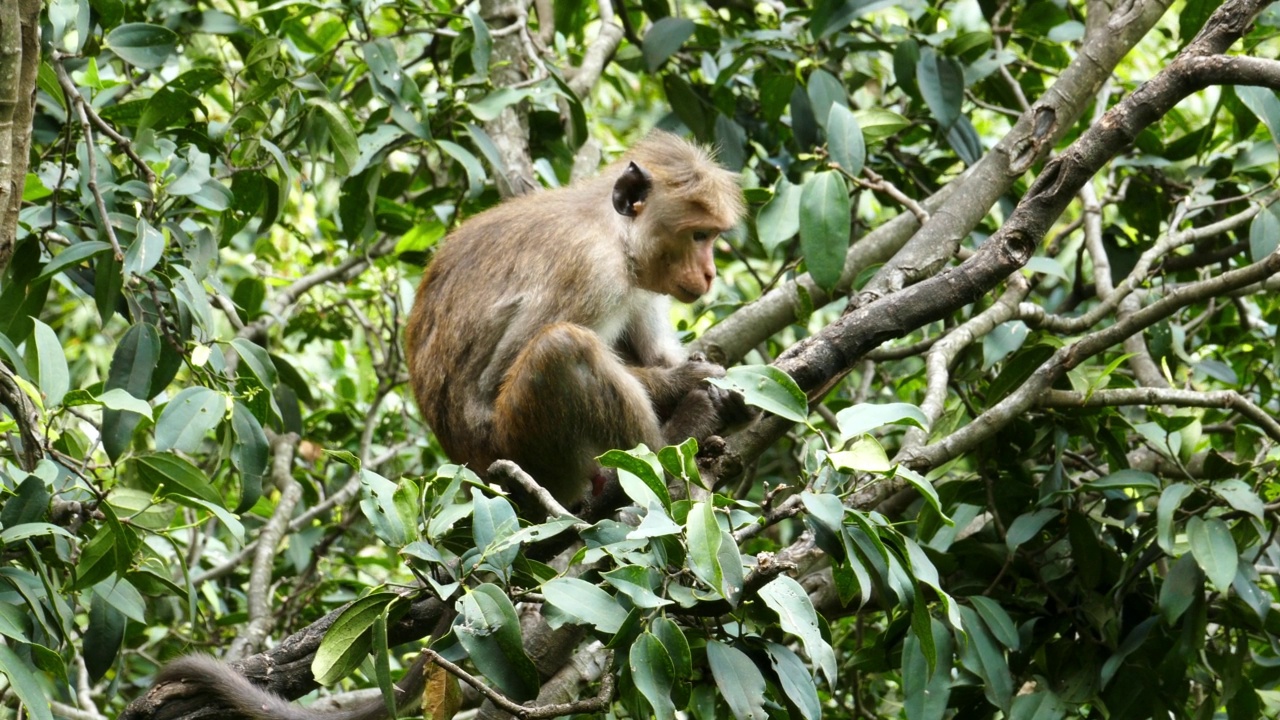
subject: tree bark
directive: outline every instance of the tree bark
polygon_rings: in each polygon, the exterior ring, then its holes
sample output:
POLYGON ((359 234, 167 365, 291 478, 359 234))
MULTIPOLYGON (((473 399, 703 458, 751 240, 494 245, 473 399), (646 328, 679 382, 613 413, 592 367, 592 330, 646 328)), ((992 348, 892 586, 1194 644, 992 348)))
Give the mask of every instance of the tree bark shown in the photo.
POLYGON ((35 89, 40 60, 39 27, 40 0, 10 0, 0 4, 0 273, 6 268, 12 256, 17 236, 17 223, 28 164, 35 99, 35 89))

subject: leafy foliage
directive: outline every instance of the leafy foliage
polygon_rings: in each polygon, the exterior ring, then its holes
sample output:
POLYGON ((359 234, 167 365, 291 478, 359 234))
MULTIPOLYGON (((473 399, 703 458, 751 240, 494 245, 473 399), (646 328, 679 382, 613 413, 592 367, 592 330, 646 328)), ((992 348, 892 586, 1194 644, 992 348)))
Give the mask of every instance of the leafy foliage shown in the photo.
MULTIPOLYGON (((1234 272, 1271 267, 1280 244, 1276 183, 1280 104, 1273 89, 1240 85, 1199 92, 1154 120, 1087 185, 1020 269, 928 321, 901 326, 878 350, 785 374, 777 363, 830 332, 847 307, 884 307, 885 317, 908 317, 900 290, 994 244, 1053 150, 1063 154, 1215 22, 1219 2, 1189 0, 1171 14, 1144 2, 1120 32, 1081 3, 646 2, 513 5, 510 12, 440 3, 57 0, 42 10, 44 42, 17 246, 0 283, 0 422, 13 451, 0 458, 0 699, 41 720, 80 711, 114 716, 147 688, 160 660, 234 639, 237 658, 321 620, 330 624, 309 665, 319 683, 383 688, 405 663, 389 641, 417 591, 443 599, 459 616, 431 650, 515 703, 538 699, 566 667, 564 697, 601 695, 613 717, 1256 717, 1280 712, 1277 515, 1280 449, 1276 275, 1231 285, 1234 272), (746 472, 699 460, 697 446, 620 448, 602 456, 630 501, 622 515, 590 522, 567 514, 531 522, 505 493, 447 460, 411 407, 398 335, 422 266, 451 227, 525 184, 563 185, 656 125, 714 144, 724 165, 743 172, 753 219, 729 240, 713 294, 672 317, 691 338, 738 364, 717 385, 739 391, 767 417, 729 442, 746 472), (28 467, 21 433, 35 427, 41 459, 28 467), (1033 103, 1058 103, 1044 126, 1033 103)), ((1275 58, 1280 11, 1267 7, 1235 51, 1275 58)), ((433 677, 441 699, 457 681, 433 677)))

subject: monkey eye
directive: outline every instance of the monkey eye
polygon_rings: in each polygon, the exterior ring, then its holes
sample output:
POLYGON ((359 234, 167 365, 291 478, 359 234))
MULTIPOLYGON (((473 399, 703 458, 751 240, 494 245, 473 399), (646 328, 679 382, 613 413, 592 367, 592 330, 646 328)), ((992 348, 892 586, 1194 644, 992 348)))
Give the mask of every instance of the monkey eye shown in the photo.
POLYGON ((697 242, 704 242, 712 239, 714 233, 704 230, 695 230, 692 235, 693 240, 697 242))

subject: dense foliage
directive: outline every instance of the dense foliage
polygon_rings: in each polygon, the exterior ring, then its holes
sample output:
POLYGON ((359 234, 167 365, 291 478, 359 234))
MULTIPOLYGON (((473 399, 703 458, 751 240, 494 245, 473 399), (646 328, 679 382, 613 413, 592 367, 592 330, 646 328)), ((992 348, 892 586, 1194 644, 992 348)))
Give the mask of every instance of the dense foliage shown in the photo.
POLYGON ((447 606, 460 613, 449 634, 435 640, 427 714, 438 718, 481 705, 534 701, 550 715, 607 711, 613 717, 1212 717, 1249 718, 1280 713, 1280 474, 1280 250, 1280 97, 1280 8, 1258 0, 962 2, 815 0, 673 2, 250 0, 5 0, 0 35, 0 174, 30 152, 19 211, 0 238, 0 355, 0 715, 48 718, 219 716, 218 707, 180 706, 181 688, 146 689, 162 661, 188 651, 214 652, 290 698, 322 685, 389 689, 447 606), (710 295, 672 317, 698 349, 734 368, 726 380, 767 414, 714 448, 623 448, 603 456, 634 505, 616 517, 527 520, 501 490, 448 462, 413 409, 398 335, 423 266, 451 227, 507 196, 589 174, 655 125, 700 139, 743 176, 751 219, 720 243, 721 276, 710 295), (38 14, 42 46, 21 45, 19 13, 38 14), (34 113, 22 119, 23 77, 34 83, 34 113))

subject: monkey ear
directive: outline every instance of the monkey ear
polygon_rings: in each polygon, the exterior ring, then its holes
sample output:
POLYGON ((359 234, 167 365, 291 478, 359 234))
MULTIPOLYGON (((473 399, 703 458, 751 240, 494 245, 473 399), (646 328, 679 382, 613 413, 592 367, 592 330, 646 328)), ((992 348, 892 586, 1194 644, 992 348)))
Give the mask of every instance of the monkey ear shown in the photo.
POLYGON ((612 194, 612 200, 615 210, 623 216, 632 217, 637 216, 652 187, 652 180, 650 174, 634 162, 630 162, 622 174, 615 183, 612 194))

